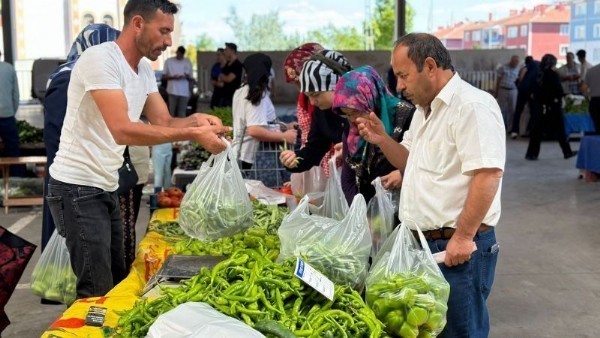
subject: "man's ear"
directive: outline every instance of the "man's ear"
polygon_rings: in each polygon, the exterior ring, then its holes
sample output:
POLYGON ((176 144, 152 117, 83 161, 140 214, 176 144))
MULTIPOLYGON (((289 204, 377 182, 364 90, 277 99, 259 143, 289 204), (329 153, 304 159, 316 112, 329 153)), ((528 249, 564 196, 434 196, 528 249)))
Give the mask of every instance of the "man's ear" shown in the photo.
POLYGON ((141 30, 143 26, 144 20, 141 15, 135 15, 131 20, 132 26, 137 30, 141 30))
POLYGON ((432 73, 436 71, 438 67, 436 62, 432 57, 428 57, 425 59, 424 66, 424 71, 425 69, 428 73, 432 73))

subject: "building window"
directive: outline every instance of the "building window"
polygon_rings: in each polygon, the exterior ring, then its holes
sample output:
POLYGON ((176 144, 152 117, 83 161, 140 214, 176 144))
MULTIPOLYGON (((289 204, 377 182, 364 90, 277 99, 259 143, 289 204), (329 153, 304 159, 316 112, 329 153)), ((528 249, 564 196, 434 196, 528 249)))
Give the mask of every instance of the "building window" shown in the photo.
POLYGON ((466 32, 465 35, 465 41, 468 42, 470 41, 470 34, 471 36, 470 32, 466 32))
POLYGON ((521 45, 520 48, 525 50, 527 53, 527 45, 521 45))
POLYGON ((472 40, 475 41, 480 41, 481 39, 481 32, 479 31, 474 31, 472 35, 472 40))
POLYGON ((94 24, 94 17, 92 14, 88 13, 86 15, 85 13, 82 19, 82 23, 83 27, 85 27, 91 24, 94 24))
POLYGON ((561 24, 560 27, 560 35, 563 36, 568 36, 569 34, 569 24, 561 24))
POLYGON ((600 38, 600 24, 594 24, 593 29, 593 37, 596 38, 600 38))
POLYGON ((114 20, 112 16, 107 14, 108 15, 104 15, 103 20, 103 22, 107 25, 111 27, 114 27, 114 20))
POLYGON ((518 27, 513 26, 508 28, 507 37, 510 38, 516 38, 518 35, 518 27))
POLYGON ((593 53, 593 60, 600 60, 600 48, 594 48, 593 53))
POLYGON ((598 0, 594 2, 594 14, 600 14, 600 0, 599 2, 598 0))
POLYGON ((520 27, 521 32, 519 33, 521 33, 521 37, 526 37, 528 33, 528 26, 526 25, 521 25, 521 29, 520 27))
POLYGON ((567 44, 562 44, 560 45, 559 46, 559 55, 566 55, 569 49, 569 45, 567 44))
POLYGON ((583 3, 579 3, 575 4, 575 16, 583 16, 587 14, 587 2, 581 2, 583 3))
POLYGON ((585 26, 583 25, 577 25, 579 26, 575 26, 575 31, 574 38, 578 40, 582 40, 585 39, 585 26))

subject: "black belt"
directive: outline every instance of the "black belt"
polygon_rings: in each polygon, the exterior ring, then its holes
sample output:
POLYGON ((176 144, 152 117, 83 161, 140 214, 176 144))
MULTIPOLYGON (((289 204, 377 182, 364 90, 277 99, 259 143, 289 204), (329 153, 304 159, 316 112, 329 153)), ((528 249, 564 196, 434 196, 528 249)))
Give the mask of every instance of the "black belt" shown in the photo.
MULTIPOLYGON (((435 229, 436 230, 423 231, 423 234, 426 240, 450 239, 455 232, 456 228, 443 227, 445 228, 435 229)), ((482 223, 476 232, 483 233, 493 227, 482 223)), ((418 239, 418 234, 416 230, 412 230, 413 235, 418 239)))
POLYGON ((516 88, 502 87, 502 86, 499 88, 506 90, 514 90, 518 88, 516 88))

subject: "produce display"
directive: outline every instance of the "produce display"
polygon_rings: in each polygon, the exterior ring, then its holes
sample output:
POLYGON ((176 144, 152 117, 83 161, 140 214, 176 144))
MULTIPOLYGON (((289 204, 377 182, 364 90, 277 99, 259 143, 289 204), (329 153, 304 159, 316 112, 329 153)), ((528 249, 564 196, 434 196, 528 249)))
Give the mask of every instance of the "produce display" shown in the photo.
POLYGON ((295 260, 290 259, 281 264, 277 264, 265 257, 266 250, 242 249, 234 252, 231 257, 219 263, 210 270, 203 267, 198 275, 186 281, 179 288, 164 288, 162 297, 152 300, 142 299, 136 302, 133 309, 121 313, 118 325, 118 332, 124 337, 143 337, 158 316, 185 302, 204 302, 223 313, 243 321, 252 327, 267 333, 273 334, 277 332, 299 337, 380 337, 383 331, 383 325, 366 305, 358 293, 348 287, 335 286, 334 301, 328 300, 293 275, 295 260))
POLYGON ((197 143, 192 141, 181 154, 178 160, 178 167, 184 170, 195 170, 199 169, 202 163, 208 160, 211 154, 197 143))
POLYGON ((157 201, 158 207, 180 207, 184 194, 182 190, 176 187, 170 187, 165 191, 157 193, 157 201))
POLYGON ((565 97, 565 112, 571 114, 583 114, 589 112, 589 104, 585 97, 580 95, 574 95, 570 94, 565 97))
POLYGON ((19 142, 23 144, 26 143, 37 143, 44 142, 43 135, 43 129, 38 128, 34 127, 26 121, 21 120, 17 120, 16 125, 17 123, 17 128, 18 132, 19 142))
POLYGON ((31 289, 34 294, 45 299, 54 301, 69 305, 75 301, 76 297, 76 277, 69 265, 65 265, 57 266, 49 264, 42 267, 36 267, 32 274, 32 280, 31 289))

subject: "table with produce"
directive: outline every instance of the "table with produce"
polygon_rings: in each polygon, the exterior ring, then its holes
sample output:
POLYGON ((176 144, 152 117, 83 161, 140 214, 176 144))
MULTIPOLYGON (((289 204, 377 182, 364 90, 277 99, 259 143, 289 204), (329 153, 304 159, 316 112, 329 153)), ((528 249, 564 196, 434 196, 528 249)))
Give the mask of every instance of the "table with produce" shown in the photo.
MULTIPOLYGON (((379 220, 376 229, 370 229, 371 218, 382 219, 359 193, 349 206, 339 189, 339 177, 332 174, 320 205, 307 195, 291 211, 285 206, 263 204, 260 197, 248 195, 236 163, 229 161, 228 153, 224 152, 205 165, 184 196, 180 208, 165 208, 154 211, 145 236, 138 248, 136 259, 129 275, 105 296, 77 300, 52 324, 42 337, 170 337, 199 336, 284 337, 432 337, 440 333, 445 324, 449 288, 427 247, 423 251, 405 225, 383 234, 379 220), (170 280, 158 276, 181 276, 177 263, 191 260, 206 263, 184 279, 170 280), (375 230, 379 241, 388 237, 378 253, 373 251, 372 234, 375 230), (331 210, 343 210, 331 219, 331 210), (369 257, 374 263, 369 271, 369 257)), ((370 200, 391 199, 391 195, 382 194, 370 200)))

